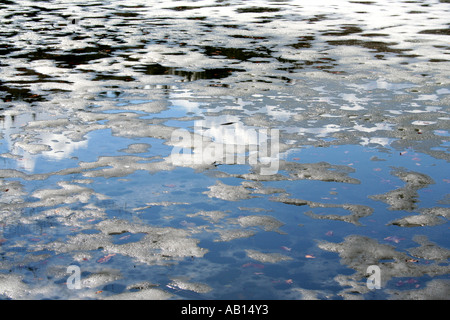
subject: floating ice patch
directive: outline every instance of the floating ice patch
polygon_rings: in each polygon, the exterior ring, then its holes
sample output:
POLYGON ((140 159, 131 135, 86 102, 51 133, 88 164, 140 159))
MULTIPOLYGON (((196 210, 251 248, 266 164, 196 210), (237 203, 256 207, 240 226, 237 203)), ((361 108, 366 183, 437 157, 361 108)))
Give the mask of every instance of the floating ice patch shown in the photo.
MULTIPOLYGON (((346 236, 343 242, 339 243, 334 243, 322 241, 318 247, 324 250, 338 253, 341 258, 341 263, 357 271, 351 275, 340 275, 334 278, 342 285, 346 284, 352 289, 344 289, 339 293, 349 299, 355 291, 363 294, 368 292, 368 288, 364 285, 360 285, 359 281, 366 278, 366 270, 369 265, 376 265, 380 266, 381 276, 381 288, 385 287, 390 279, 397 277, 402 277, 406 276, 413 277, 419 277, 431 272, 438 274, 445 274, 447 266, 442 266, 434 264, 428 265, 418 265, 411 262, 411 257, 402 251, 398 251, 392 246, 381 244, 374 240, 363 236, 356 235, 346 236), (380 260, 393 259, 392 262, 382 263, 380 260)), ((418 259, 420 249, 412 249, 410 253, 418 259)), ((437 256, 442 258, 442 253, 437 256)))
MULTIPOLYGON (((398 169, 392 173, 407 183, 404 187, 398 188, 390 191, 384 194, 369 196, 373 199, 383 201, 390 205, 389 210, 400 210, 411 211, 416 209, 419 195, 417 191, 431 184, 434 184, 434 180, 427 175, 416 172, 398 169)), ((416 219, 425 219, 422 217, 420 218, 413 218, 416 219)))
POLYGON ((249 215, 251 216, 246 216, 238 218, 236 222, 245 228, 257 226, 262 228, 265 231, 273 231, 281 234, 284 233, 278 229, 284 225, 285 224, 271 216, 257 215, 249 215))
POLYGON ((256 197, 251 195, 251 191, 241 185, 237 186, 227 185, 219 181, 217 181, 215 185, 209 187, 209 191, 204 191, 205 194, 212 198, 218 198, 223 200, 234 201, 253 198, 256 197))
POLYGON ((171 283, 167 285, 169 288, 183 290, 187 290, 192 291, 198 293, 207 293, 211 291, 212 289, 211 287, 205 284, 196 282, 192 282, 180 277, 181 278, 173 278, 171 283))
POLYGON ((252 259, 256 260, 263 263, 277 263, 283 261, 287 261, 292 260, 292 258, 288 256, 277 253, 264 253, 256 250, 252 250, 248 249, 247 251, 246 249, 247 256, 252 259))
POLYGON ((118 150, 127 153, 144 153, 148 151, 148 150, 151 146, 150 144, 142 143, 139 143, 135 144, 130 144, 127 149, 118 150))

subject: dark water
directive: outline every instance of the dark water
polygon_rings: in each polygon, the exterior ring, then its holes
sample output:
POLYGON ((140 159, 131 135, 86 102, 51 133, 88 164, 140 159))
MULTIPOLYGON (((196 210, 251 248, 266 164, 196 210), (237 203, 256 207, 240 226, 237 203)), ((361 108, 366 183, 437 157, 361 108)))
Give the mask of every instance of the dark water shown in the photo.
POLYGON ((449 1, 256 1, 108 1, 0 1, 0 296, 4 299, 449 299, 449 219, 450 212, 449 127, 449 1), (378 268, 376 280, 369 267, 378 268))

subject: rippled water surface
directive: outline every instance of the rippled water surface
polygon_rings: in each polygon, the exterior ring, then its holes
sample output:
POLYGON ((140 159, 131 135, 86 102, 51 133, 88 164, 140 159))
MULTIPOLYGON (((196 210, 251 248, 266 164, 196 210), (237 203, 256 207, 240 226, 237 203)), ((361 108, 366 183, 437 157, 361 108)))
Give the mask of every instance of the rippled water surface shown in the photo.
POLYGON ((412 1, 236 1, 232 0, 164 1, 10 1, 0 1, 0 297, 4 299, 449 299, 450 131, 449 1, 412 1), (368 287, 368 266, 377 266, 380 276, 379 289, 368 287), (207 148, 221 146, 222 154, 207 148))

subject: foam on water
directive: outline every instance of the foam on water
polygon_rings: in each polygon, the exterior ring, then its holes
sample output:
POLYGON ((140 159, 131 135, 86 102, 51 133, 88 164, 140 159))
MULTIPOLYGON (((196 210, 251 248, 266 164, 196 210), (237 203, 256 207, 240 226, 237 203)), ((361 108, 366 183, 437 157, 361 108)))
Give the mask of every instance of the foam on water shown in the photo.
POLYGON ((446 1, 344 1, 318 0, 307 4, 290 1, 153 1, 135 0, 122 3, 103 1, 88 4, 74 0, 52 1, 10 1, 0 4, 0 56, 0 297, 6 299, 259 299, 447 299, 448 295, 449 142, 448 17, 450 6, 446 1), (382 275, 381 290, 370 290, 365 283, 369 265, 379 265, 382 275), (68 288, 68 266, 79 266, 81 272, 81 289, 68 288), (251 162, 262 139, 272 151, 251 162), (277 161, 276 170, 264 175, 262 169, 277 161), (279 133, 276 144, 270 130, 279 133))

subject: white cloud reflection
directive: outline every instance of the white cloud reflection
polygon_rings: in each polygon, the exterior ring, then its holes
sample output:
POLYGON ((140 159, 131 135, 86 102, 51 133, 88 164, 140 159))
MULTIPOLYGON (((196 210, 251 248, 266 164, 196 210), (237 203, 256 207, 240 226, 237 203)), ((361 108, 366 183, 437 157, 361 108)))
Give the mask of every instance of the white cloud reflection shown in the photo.
MULTIPOLYGON (((88 136, 85 140, 79 141, 74 141, 69 137, 67 133, 63 132, 54 133, 50 132, 51 128, 45 128, 45 121, 41 125, 33 126, 33 130, 27 130, 26 126, 31 123, 39 123, 36 118, 38 116, 31 114, 22 114, 18 115, 8 115, 3 118, 2 125, 2 129, 6 143, 7 152, 15 156, 17 160, 17 169, 22 169, 28 172, 35 172, 37 160, 42 157, 55 161, 59 161, 70 158, 77 149, 87 148, 89 141, 88 136)), ((46 116, 40 113, 39 117, 46 116)))

